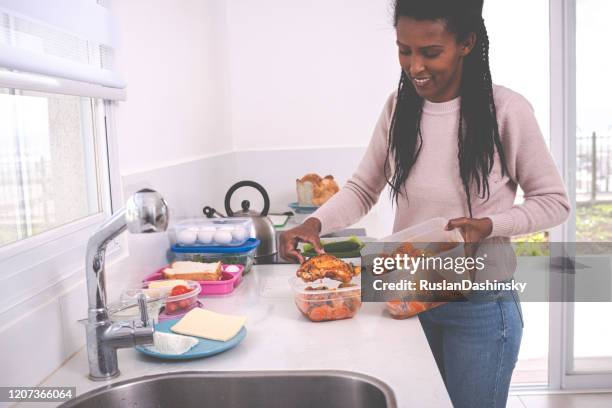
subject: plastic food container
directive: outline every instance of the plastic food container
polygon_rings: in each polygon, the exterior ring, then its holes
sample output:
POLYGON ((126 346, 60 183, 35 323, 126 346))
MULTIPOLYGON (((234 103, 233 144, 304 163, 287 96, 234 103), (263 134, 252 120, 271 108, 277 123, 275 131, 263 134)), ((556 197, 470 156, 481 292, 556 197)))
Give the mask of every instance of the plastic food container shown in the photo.
POLYGON ((239 282, 240 275, 237 275, 226 272, 222 272, 222 278, 217 281, 199 281, 202 289, 202 294, 209 295, 220 295, 227 294, 232 292, 239 282))
POLYGON ((209 263, 220 261, 222 264, 231 265, 241 265, 243 268, 242 274, 246 274, 251 270, 255 257, 255 251, 260 242, 257 238, 249 238, 245 243, 239 246, 230 246, 226 247, 214 246, 185 246, 173 245, 171 249, 174 255, 175 261, 189 261, 209 263))
POLYGON ((444 303, 445 302, 427 302, 409 301, 395 300, 393 301, 386 302, 385 307, 391 316, 395 319, 404 319, 412 317, 423 311, 436 307, 444 303))
POLYGON ((224 218, 212 219, 202 218, 182 220, 173 225, 170 231, 170 239, 173 245, 184 246, 238 246, 243 244, 252 236, 252 222, 251 218, 230 217, 232 218, 224 218))
POLYGON ((128 289, 123 292, 120 297, 120 301, 109 305, 109 315, 112 321, 137 321, 141 319, 138 301, 139 294, 144 293, 146 297, 148 315, 156 324, 158 321, 158 316, 167 296, 167 292, 161 291, 150 291, 146 289, 128 289))
MULTIPOLYGON (((195 281, 200 287, 199 295, 221 295, 231 293, 238 285, 241 281, 242 277, 242 273, 244 269, 242 265, 222 265, 222 278, 217 281, 195 281)), ((164 279, 162 269, 150 275, 146 276, 143 282, 146 284, 148 282, 164 279)))
POLYGON ((174 313, 176 314, 168 314, 166 313, 164 307, 160 312, 158 318, 159 322, 161 322, 169 320, 175 320, 181 318, 191 310, 198 307, 203 308, 203 303, 199 299, 193 306, 187 309, 182 310, 179 312, 174 313))
POLYGON ((314 282, 306 283, 301 278, 291 278, 289 282, 292 288, 296 305, 302 314, 311 321, 316 322, 339 320, 351 318, 358 312, 361 306, 361 288, 359 278, 354 278, 349 285, 352 286, 346 286, 337 281, 329 279, 324 279, 314 282))
POLYGON ((171 315, 180 313, 193 307, 198 301, 198 296, 201 292, 201 288, 198 282, 192 281, 186 281, 188 289, 192 289, 187 293, 183 294, 174 296, 168 296, 165 300, 165 306, 164 310, 166 314, 171 315))
MULTIPOLYGON (((384 246, 374 245, 370 247, 380 253, 367 253, 371 250, 367 245, 362 252, 363 256, 372 255, 378 255, 381 253, 391 254, 397 251, 412 254, 412 256, 418 256, 422 254, 444 258, 450 258, 465 257, 464 246, 464 240, 458 228, 450 231, 445 230, 448 220, 441 217, 437 217, 400 231, 394 234, 379 240, 384 246)), ((465 276, 450 270, 436 271, 449 282, 458 281, 462 280, 465 276)))
POLYGON ((452 242, 463 243, 464 241, 460 231, 456 229, 449 231, 444 229, 448 222, 448 220, 439 216, 438 218, 433 218, 417 225, 407 228, 387 237, 380 239, 381 242, 409 242, 432 243, 452 242))
POLYGON ((228 273, 234 276, 236 276, 236 280, 235 285, 236 286, 241 282, 244 269, 243 265, 232 264, 230 265, 222 264, 222 269, 224 273, 228 273))

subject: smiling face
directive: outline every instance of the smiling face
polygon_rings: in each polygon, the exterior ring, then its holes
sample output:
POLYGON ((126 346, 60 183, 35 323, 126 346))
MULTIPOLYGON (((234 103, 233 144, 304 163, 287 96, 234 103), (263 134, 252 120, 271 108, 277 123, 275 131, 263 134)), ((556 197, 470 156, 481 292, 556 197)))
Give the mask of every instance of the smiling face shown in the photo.
POLYGON ((456 35, 448 30, 444 20, 417 20, 410 17, 400 17, 397 23, 396 30, 400 64, 403 70, 413 84, 418 95, 432 102, 444 102, 453 99, 459 95, 464 57, 468 55, 475 43, 475 34, 470 34, 465 40, 459 41, 456 35))

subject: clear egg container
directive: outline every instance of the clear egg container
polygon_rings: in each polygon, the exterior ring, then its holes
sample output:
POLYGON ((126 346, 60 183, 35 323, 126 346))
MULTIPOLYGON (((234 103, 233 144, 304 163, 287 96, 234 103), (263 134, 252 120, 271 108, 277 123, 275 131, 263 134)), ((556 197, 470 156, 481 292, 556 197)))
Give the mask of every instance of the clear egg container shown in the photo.
POLYGON ((191 247, 196 246, 239 246, 245 243, 253 234, 252 220, 249 218, 230 217, 232 218, 220 218, 206 219, 208 218, 182 220, 174 224, 169 233, 171 243, 180 246, 187 246, 191 247))

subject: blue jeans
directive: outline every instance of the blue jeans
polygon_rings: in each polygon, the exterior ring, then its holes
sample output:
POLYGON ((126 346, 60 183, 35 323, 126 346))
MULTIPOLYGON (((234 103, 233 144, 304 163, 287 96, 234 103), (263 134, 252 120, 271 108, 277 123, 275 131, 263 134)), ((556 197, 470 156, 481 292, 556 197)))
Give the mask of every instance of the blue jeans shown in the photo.
POLYGON ((448 303, 421 313, 418 316, 454 407, 459 408, 501 408, 506 406, 511 377, 516 363, 521 341, 523 326, 522 314, 517 294, 512 291, 498 291, 494 292, 482 292, 467 301, 457 301, 448 303))

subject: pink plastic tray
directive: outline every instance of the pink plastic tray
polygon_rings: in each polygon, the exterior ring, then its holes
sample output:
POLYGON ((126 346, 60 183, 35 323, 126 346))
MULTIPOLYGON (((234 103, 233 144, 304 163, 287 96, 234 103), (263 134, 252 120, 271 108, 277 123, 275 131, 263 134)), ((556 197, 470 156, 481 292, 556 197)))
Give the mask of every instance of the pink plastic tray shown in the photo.
MULTIPOLYGON (((242 265, 233 265, 238 267, 238 272, 227 272, 226 268, 231 265, 222 265, 222 279, 218 281, 198 281, 201 287, 200 296, 205 295, 221 295, 231 293, 238 285, 241 281, 244 268, 242 265)), ((143 280, 144 283, 156 280, 163 280, 163 268, 156 272, 146 276, 143 280)))

